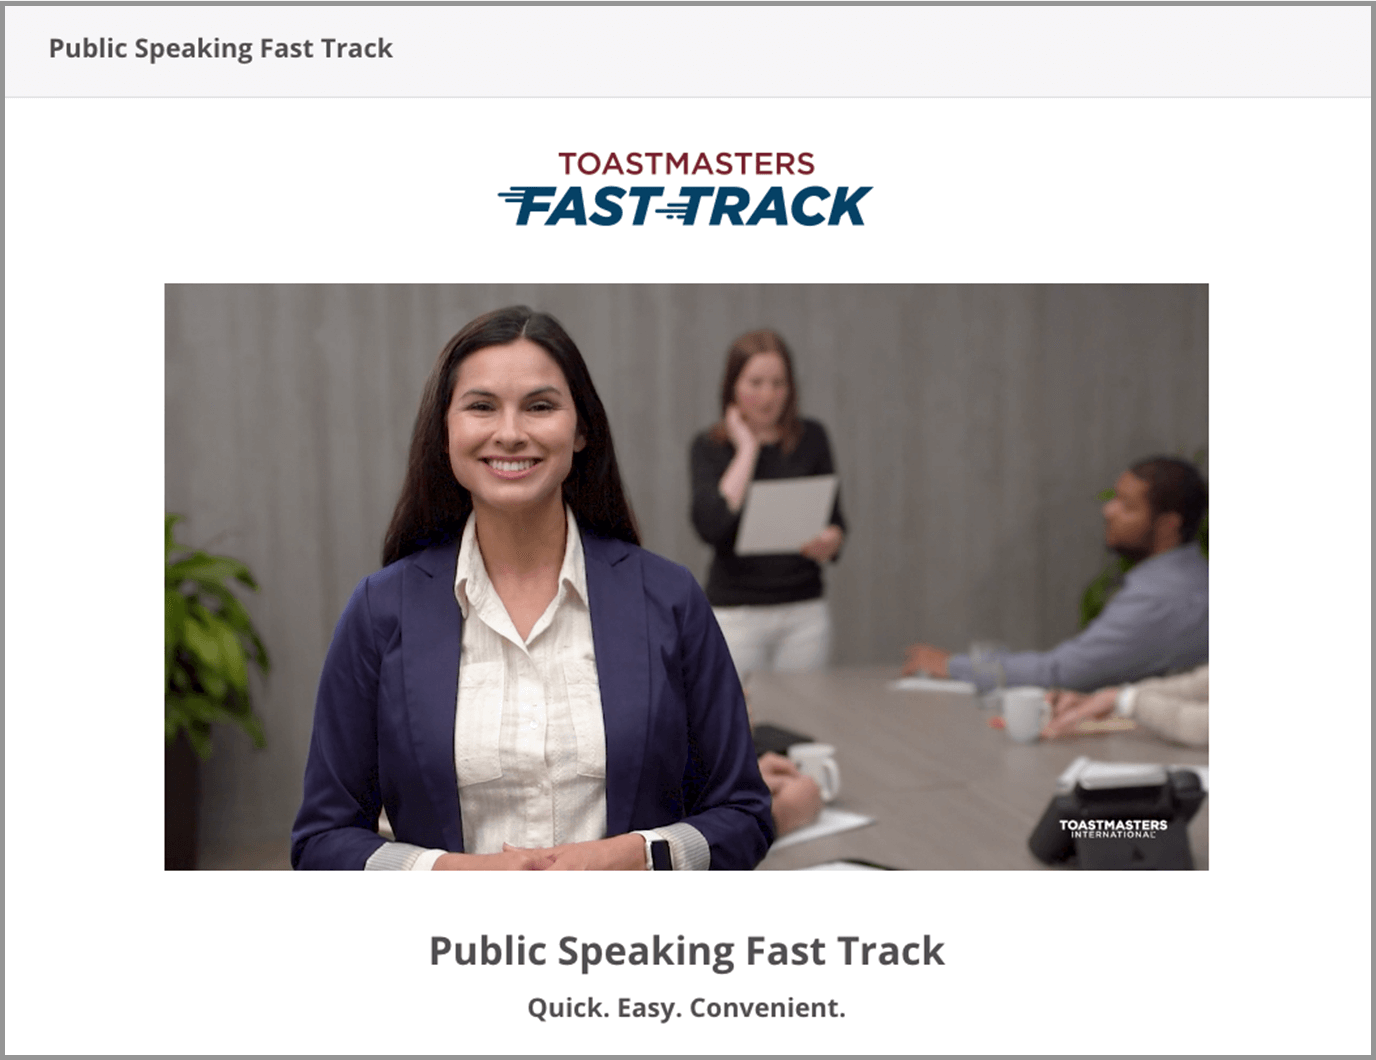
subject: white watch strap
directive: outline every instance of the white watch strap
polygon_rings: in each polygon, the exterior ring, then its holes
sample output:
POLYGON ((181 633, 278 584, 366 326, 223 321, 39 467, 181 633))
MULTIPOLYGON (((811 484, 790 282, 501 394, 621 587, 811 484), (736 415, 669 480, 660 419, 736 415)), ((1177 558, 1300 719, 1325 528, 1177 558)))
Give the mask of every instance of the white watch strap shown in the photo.
POLYGON ((645 861, 645 867, 647 871, 654 871, 651 849, 651 842, 666 839, 658 831, 648 830, 635 830, 635 834, 641 835, 644 839, 645 861))

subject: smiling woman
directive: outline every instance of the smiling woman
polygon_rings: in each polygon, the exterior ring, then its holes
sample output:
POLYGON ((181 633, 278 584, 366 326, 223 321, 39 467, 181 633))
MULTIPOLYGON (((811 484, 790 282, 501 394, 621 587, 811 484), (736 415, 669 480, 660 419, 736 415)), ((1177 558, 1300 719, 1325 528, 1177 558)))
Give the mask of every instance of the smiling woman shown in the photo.
POLYGON ((383 569, 360 583, 340 620, 321 675, 302 803, 292 835, 292 862, 296 868, 441 869, 753 869, 772 840, 768 793, 756 765, 739 681, 708 603, 689 572, 639 548, 635 523, 621 484, 607 417, 578 349, 554 318, 516 306, 477 318, 445 346, 426 385, 412 438, 406 479, 384 542, 383 569), (385 808, 397 840, 378 835, 379 811, 385 808))
POLYGON ((506 345, 486 347, 460 363, 446 420, 449 461, 455 481, 468 492, 473 503, 477 542, 483 542, 486 571, 522 639, 528 636, 536 620, 556 594, 566 529, 561 487, 571 471, 574 454, 587 447, 563 372, 550 355, 529 339, 522 338, 506 345))

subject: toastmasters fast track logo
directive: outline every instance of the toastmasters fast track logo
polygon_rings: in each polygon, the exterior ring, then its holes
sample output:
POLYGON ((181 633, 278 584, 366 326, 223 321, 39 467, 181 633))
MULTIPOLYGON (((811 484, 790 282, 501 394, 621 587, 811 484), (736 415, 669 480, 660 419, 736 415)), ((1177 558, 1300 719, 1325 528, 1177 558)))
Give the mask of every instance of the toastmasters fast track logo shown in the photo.
POLYGON ((632 226, 670 222, 686 226, 815 226, 865 225, 860 203, 874 188, 813 183, 817 170, 813 152, 755 151, 632 151, 626 152, 560 151, 552 168, 557 175, 580 180, 570 184, 519 184, 497 194, 502 201, 515 207, 515 225, 632 226), (600 178, 597 184, 583 183, 584 178, 600 178), (735 178, 730 184, 718 182, 723 178, 735 178), (764 185, 764 177, 780 182, 764 185))

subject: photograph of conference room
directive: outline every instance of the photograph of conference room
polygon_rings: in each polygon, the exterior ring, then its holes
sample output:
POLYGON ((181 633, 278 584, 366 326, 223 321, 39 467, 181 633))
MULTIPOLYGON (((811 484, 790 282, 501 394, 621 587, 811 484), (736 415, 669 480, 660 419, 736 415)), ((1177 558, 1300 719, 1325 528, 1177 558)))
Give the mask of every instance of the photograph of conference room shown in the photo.
MULTIPOLYGON (((258 751, 239 730, 219 725, 200 777, 199 866, 206 868, 285 868, 312 731, 312 706, 335 624, 359 580, 375 571, 405 471, 417 400, 441 346, 467 320, 518 303, 552 315, 576 342, 600 393, 642 547, 688 568, 707 592, 743 675, 751 717, 833 746, 840 786, 827 810, 873 819, 867 826, 773 849, 761 868, 801 868, 848 859, 897 868, 1037 868, 1026 839, 1055 791, 1057 777, 1081 754, 1105 761, 1206 765, 1199 738, 1156 724, 1150 685, 1137 692, 1140 710, 1125 718, 1115 696, 1063 704, 1101 734, 1019 743, 997 728, 999 713, 954 680, 1062 685, 1083 694, 1207 662, 1207 577, 1187 512, 1159 510, 1162 488, 1140 461, 1158 455, 1202 462, 1208 446, 1208 287, 1201 285, 491 285, 451 286, 171 285, 166 288, 166 510, 184 516, 179 539, 244 561, 262 588, 245 602, 274 662, 268 678, 250 677, 267 744, 258 751), (1058 649, 1081 632, 1084 590, 1113 558, 1108 546, 1141 557, 1139 575, 1187 552, 1191 559, 1162 577, 1192 604, 1175 639, 1123 664, 1058 649), (733 536, 753 484, 834 474, 837 488, 815 533, 792 555, 735 555, 733 536), (894 689, 905 667, 916 680, 894 689)), ((1207 867, 1207 800, 1189 828, 1196 867, 1207 867)), ((763 762, 777 793, 802 767, 782 755, 763 762)), ((793 827, 816 810, 815 794, 785 823, 793 827)))

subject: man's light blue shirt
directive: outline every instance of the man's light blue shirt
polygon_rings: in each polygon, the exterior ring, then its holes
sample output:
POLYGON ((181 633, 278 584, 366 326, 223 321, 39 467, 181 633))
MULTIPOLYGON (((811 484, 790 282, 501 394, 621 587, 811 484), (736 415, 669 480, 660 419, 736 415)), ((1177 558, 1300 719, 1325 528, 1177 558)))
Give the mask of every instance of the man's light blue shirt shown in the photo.
MULTIPOLYGON (((1000 658, 1007 686, 1027 685, 1088 691, 1198 666, 1208 661, 1208 563, 1194 542, 1147 558, 1126 574, 1123 587, 1088 628, 1049 651, 1005 653, 1000 658)), ((947 666, 952 679, 976 681, 968 654, 952 655, 947 666)), ((981 692, 992 686, 981 681, 981 692)))

